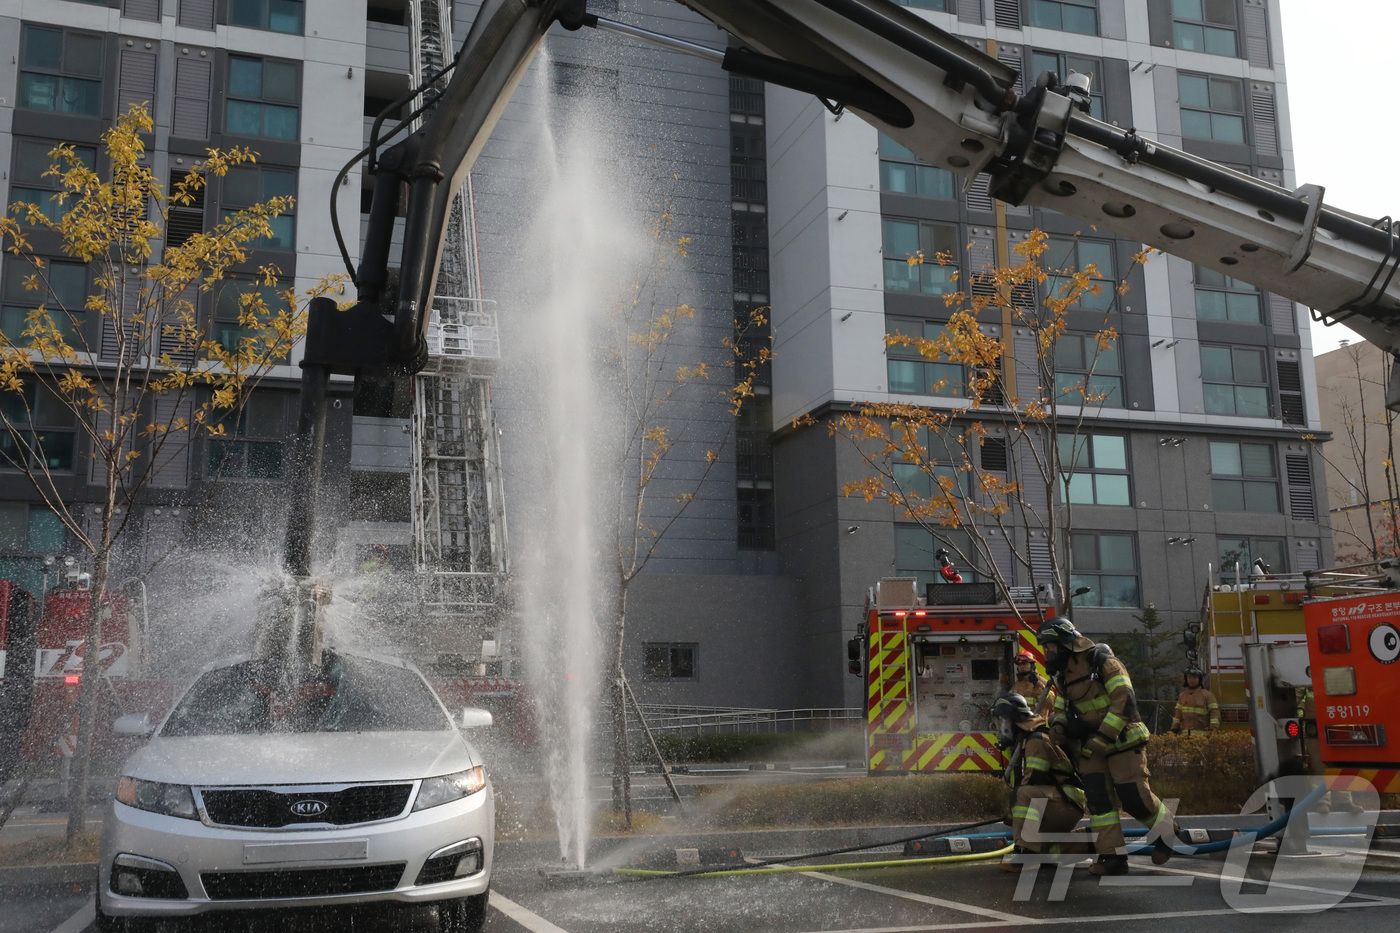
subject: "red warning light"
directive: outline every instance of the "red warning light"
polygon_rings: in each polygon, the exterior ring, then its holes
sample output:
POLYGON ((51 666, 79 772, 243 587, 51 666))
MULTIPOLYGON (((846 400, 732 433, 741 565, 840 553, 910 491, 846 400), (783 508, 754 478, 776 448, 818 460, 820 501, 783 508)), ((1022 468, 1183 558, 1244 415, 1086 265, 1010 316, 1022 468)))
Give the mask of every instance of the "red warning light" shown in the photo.
POLYGON ((1299 721, 1295 720, 1289 720, 1285 725, 1285 729, 1286 733, 1289 738, 1298 738, 1301 734, 1301 727, 1299 721))
POLYGON ((80 684, 80 675, 74 674, 64 675, 64 682, 65 686, 75 686, 80 684))

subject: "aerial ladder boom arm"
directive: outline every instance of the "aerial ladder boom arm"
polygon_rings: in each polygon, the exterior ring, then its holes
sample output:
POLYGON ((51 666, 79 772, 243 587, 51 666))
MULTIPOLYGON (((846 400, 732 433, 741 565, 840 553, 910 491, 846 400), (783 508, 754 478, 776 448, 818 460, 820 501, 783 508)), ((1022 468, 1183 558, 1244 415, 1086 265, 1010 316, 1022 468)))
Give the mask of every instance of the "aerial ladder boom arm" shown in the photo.
POLYGON ((447 210, 546 32, 556 21, 570 29, 600 26, 709 58, 727 71, 815 94, 832 109, 849 108, 929 162, 970 179, 983 172, 990 177, 990 193, 1008 203, 1045 206, 1280 294, 1347 325, 1392 354, 1400 350, 1400 240, 1389 218, 1376 222, 1325 206, 1318 186, 1289 191, 1095 120, 1087 114, 1087 87, 1079 76, 1041 75, 1024 94, 1013 91, 1017 72, 889 0, 677 0, 733 36, 739 47, 709 49, 589 15, 584 0, 485 0, 449 76, 418 130, 382 154, 370 152, 376 185, 357 283, 360 302, 341 313, 322 298, 311 307, 293 480, 286 567, 296 577, 306 576, 328 374, 353 373, 357 380, 396 379, 421 367, 447 210), (398 290, 388 295, 389 248, 398 189, 409 187, 398 290))

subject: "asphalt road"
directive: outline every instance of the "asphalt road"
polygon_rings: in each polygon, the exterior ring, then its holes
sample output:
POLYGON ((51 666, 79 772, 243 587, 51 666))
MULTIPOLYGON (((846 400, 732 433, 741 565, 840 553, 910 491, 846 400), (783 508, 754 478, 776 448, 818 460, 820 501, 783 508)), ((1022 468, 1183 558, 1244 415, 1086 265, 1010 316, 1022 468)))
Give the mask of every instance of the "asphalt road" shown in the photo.
MULTIPOLYGON (((902 933, 946 929, 1060 928, 1085 924, 1125 925, 1137 933, 1179 933, 1184 927, 1278 932, 1282 924, 1291 933, 1382 933, 1400 924, 1400 852, 1376 850, 1368 854, 1355 851, 1355 839, 1312 843, 1319 856, 1276 859, 1270 843, 1258 844, 1249 859, 1229 862, 1221 855, 1175 859, 1163 868, 1153 868, 1145 858, 1133 858, 1133 872, 1124 878, 1098 879, 1085 871, 1042 866, 1035 875, 1002 872, 993 861, 842 871, 809 870, 739 877, 632 880, 609 874, 550 878, 543 871, 555 869, 548 846, 501 843, 486 929, 490 933, 652 933, 671 930, 680 933, 902 933)), ((91 889, 87 885, 53 885, 0 887, 0 933, 78 933, 91 929, 91 889)), ((274 922, 219 924, 214 928, 260 933, 432 930, 432 916, 388 918, 359 911, 327 917, 283 917, 274 922)), ((775 850, 744 852, 749 858, 785 855, 795 836, 767 836, 775 850)), ((631 862, 640 843, 600 856, 594 862, 631 862)), ((898 855, 884 851, 865 858, 890 859, 898 855)))

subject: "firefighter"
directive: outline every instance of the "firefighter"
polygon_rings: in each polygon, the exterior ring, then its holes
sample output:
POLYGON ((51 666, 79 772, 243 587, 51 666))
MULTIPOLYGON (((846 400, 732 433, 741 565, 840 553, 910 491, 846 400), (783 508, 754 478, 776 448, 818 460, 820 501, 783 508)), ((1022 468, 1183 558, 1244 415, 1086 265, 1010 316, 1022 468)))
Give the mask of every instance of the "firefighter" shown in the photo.
MULTIPOLYGON (((1085 813, 1086 800, 1082 783, 1068 755, 1049 735, 1045 716, 1034 712, 1023 695, 1012 693, 999 698, 993 705, 992 712, 999 725, 1000 736, 998 744, 1007 753, 1008 765, 1005 775, 1012 788, 1012 827, 1016 851, 1034 853, 1088 852, 1089 848, 1087 834, 1082 843, 1047 842, 1039 838, 1040 834, 1071 833, 1085 813)), ((1019 871, 1021 864, 1012 857, 1001 862, 1002 870, 1019 871)))
POLYGON ((1090 870, 1095 875, 1120 875, 1128 872, 1118 805, 1149 827, 1162 830, 1152 853, 1153 864, 1164 864, 1170 857, 1175 827, 1170 814, 1150 788, 1146 752, 1148 733, 1138 714, 1136 700, 1128 672, 1107 645, 1098 645, 1078 632, 1070 620, 1059 616, 1047 619, 1038 630, 1038 639, 1045 651, 1045 664, 1056 692, 1051 719, 1051 733, 1072 752, 1085 787, 1097 860, 1090 870))
POLYGON ((1191 667, 1186 670, 1184 677, 1184 688, 1178 697, 1170 730, 1176 734, 1218 730, 1220 723, 1219 705, 1217 699, 1203 684, 1203 673, 1199 668, 1191 667))
POLYGON ((1011 687, 1011 693, 1021 695, 1033 710, 1039 711, 1040 703, 1045 693, 1047 682, 1036 672, 1034 656, 1030 652, 1022 650, 1015 657, 1016 678, 1011 687))

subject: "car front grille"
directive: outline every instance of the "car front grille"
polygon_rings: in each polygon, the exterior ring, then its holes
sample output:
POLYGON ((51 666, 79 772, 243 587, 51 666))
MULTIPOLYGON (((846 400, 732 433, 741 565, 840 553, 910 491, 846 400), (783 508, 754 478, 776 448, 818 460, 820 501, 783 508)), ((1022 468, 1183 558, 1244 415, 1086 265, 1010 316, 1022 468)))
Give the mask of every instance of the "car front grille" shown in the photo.
POLYGON ((392 890, 398 885, 407 864, 403 862, 380 865, 298 870, 211 872, 202 873, 200 877, 208 895, 212 900, 278 899, 360 894, 392 890))
POLYGON ((337 791, 318 791, 281 788, 275 790, 264 788, 202 789, 201 795, 205 812, 212 823, 226 826, 252 828, 278 828, 303 824, 328 824, 340 826, 390 819, 403 813, 412 790, 411 783, 353 785, 337 791))

